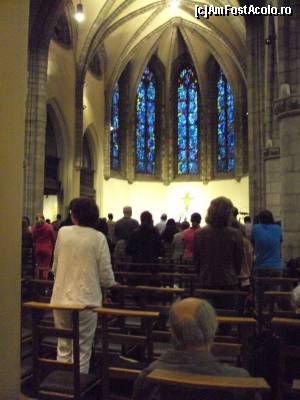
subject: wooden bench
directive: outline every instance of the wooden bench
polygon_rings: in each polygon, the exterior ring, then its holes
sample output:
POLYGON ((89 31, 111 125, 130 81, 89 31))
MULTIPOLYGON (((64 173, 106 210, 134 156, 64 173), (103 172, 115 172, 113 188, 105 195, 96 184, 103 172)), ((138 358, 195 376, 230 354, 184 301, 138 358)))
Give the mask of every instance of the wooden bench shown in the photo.
POLYGON ((33 356, 33 372, 34 396, 40 399, 81 399, 88 392, 96 386, 100 384, 100 378, 95 376, 80 373, 79 325, 79 313, 83 311, 86 307, 75 305, 51 305, 47 303, 31 302, 23 303, 24 307, 30 309, 32 313, 33 356), (67 338, 73 341, 73 362, 67 362, 57 361, 52 354, 44 351, 43 340, 44 337, 67 338), (70 311, 73 325, 72 329, 59 329, 52 326, 45 325, 42 320, 45 311, 52 311, 57 310, 70 311))
POLYGON ((159 312, 154 312, 130 310, 121 309, 95 308, 94 311, 97 312, 100 318, 102 343, 102 353, 101 357, 102 373, 102 387, 103 399, 106 400, 113 398, 113 394, 110 389, 110 379, 135 380, 145 366, 152 362, 154 357, 153 346, 153 323, 159 316, 159 312), (130 354, 131 349, 138 346, 145 349, 145 363, 134 362, 129 358, 128 349, 130 354), (135 330, 127 329, 125 319, 139 319, 140 322, 139 329, 135 323, 135 330), (118 318, 121 322, 118 330, 112 330, 109 323, 112 318, 118 318), (118 359, 112 356, 116 355, 116 350, 110 347, 113 344, 119 344, 121 347, 118 359), (125 362, 123 366, 118 366, 120 359, 125 362))
POLYGON ((203 289, 195 289, 194 294, 197 297, 205 299, 209 301, 214 305, 215 301, 217 302, 215 308, 218 315, 228 315, 230 316, 239 315, 239 304, 244 304, 245 300, 250 294, 246 291, 232 290, 210 289, 203 289), (226 304, 228 300, 232 300, 232 304, 229 304, 231 308, 227 308, 226 304), (224 299, 225 306, 222 307, 222 299, 224 299))
POLYGON ((254 280, 255 295, 256 301, 256 307, 259 320, 263 323, 265 318, 263 314, 264 310, 265 302, 268 299, 263 295, 267 292, 291 292, 298 282, 298 279, 294 278, 278 277, 255 277, 254 280))
POLYGON ((298 318, 294 311, 291 304, 291 298, 292 292, 280 291, 266 291, 264 294, 264 301, 267 307, 268 313, 269 318, 277 317, 290 318, 298 318), (281 309, 283 304, 285 309, 286 310, 281 309), (277 304, 277 310, 275 307, 277 304))
POLYGON ((188 390, 210 390, 214 392, 228 392, 237 391, 249 394, 253 400, 256 393, 264 393, 269 392, 270 388, 266 381, 262 378, 244 377, 213 376, 196 374, 182 373, 175 371, 170 371, 157 369, 147 375, 146 379, 154 383, 157 383, 160 387, 160 399, 168 399, 168 392, 173 385, 175 390, 183 389, 188 390))
POLYGON ((300 320, 297 319, 274 317, 271 322, 274 331, 280 339, 278 373, 278 388, 277 393, 276 400, 280 400, 283 399, 286 392, 290 392, 291 388, 290 385, 285 382, 284 379, 286 373, 286 369, 288 365, 287 362, 289 358, 297 360, 297 362, 300 362, 300 344, 298 341, 300 334, 300 320), (292 336, 296 336, 293 338, 292 336))

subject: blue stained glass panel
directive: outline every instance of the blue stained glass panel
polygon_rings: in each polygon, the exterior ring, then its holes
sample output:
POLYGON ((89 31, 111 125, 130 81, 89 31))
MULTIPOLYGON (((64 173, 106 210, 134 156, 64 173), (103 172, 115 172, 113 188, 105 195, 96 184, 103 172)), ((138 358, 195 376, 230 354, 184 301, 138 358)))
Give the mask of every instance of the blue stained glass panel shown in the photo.
POLYGON ((230 84, 227 80, 222 70, 220 70, 217 86, 217 109, 218 113, 217 136, 217 172, 233 172, 235 163, 234 152, 235 143, 234 126, 234 100, 232 88, 230 84))
POLYGON ((156 115, 156 83, 154 75, 150 68, 146 67, 138 87, 137 92, 136 115, 136 172, 140 173, 153 174, 155 171, 155 162, 156 142, 155 137, 156 115))
POLYGON ((111 165, 111 169, 116 171, 120 169, 120 131, 119 127, 120 121, 119 123, 120 104, 119 106, 120 100, 120 92, 118 83, 117 83, 113 92, 112 98, 111 115, 111 124, 110 131, 111 129, 110 142, 111 165))
POLYGON ((199 174, 199 132, 198 128, 199 122, 198 97, 199 97, 197 78, 192 68, 187 66, 180 71, 177 83, 177 161, 177 172, 179 175, 192 174, 199 174))

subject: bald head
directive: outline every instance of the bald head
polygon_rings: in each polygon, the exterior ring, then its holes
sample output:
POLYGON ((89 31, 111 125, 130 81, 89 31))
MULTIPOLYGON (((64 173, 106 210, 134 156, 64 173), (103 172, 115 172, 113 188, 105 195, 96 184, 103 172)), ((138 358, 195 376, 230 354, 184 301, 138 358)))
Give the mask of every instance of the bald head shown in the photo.
POLYGON ((124 217, 131 217, 132 215, 132 208, 129 206, 125 206, 123 209, 123 213, 124 217))
POLYGON ((215 333, 217 329, 217 322, 215 310, 213 308, 208 302, 202 299, 194 298, 186 298, 186 299, 175 302, 170 309, 170 314, 169 318, 174 344, 176 348, 180 349, 209 348, 214 339, 215 333))

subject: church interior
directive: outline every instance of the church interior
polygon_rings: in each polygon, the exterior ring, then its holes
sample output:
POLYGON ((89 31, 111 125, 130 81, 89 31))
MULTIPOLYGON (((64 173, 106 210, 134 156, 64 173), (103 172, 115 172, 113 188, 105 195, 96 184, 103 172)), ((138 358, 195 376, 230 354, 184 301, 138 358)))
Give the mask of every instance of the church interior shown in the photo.
POLYGON ((98 205, 101 218, 112 212, 115 221, 121 218, 124 205, 132 206, 132 217, 138 220, 143 210, 151 211, 155 225, 163 212, 178 222, 189 220, 191 213, 199 212, 204 222, 208 207, 214 198, 225 196, 238 208, 240 221, 248 214, 252 218, 264 209, 270 210, 282 226, 282 257, 285 262, 300 255, 300 4, 298 0, 216 0, 199 2, 194 0, 1 0, 0 5, 0 44, 1 58, 0 69, 1 183, 0 244, 2 265, 0 275, 1 298, 0 395, 2 400, 19 399, 20 390, 21 270, 21 216, 28 216, 32 225, 38 212, 53 222, 60 213, 65 219, 71 199, 81 196, 93 198, 98 205), (213 15, 208 18, 195 18, 195 8, 201 4, 222 8, 227 4, 236 7, 250 6, 286 8, 286 15, 213 15), (83 11, 82 17, 74 18, 77 11, 83 11))

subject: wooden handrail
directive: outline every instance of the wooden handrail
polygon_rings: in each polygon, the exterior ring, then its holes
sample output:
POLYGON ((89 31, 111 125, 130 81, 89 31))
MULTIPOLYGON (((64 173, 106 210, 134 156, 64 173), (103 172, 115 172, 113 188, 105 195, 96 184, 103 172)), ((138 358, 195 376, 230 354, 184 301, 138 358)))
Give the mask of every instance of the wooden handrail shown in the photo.
POLYGON ((41 302, 32 301, 23 303, 23 307, 27 308, 36 309, 58 310, 66 310, 77 311, 81 311, 87 308, 85 305, 73 305, 67 304, 69 305, 53 304, 45 303, 41 302))
POLYGON ((268 391, 270 388, 267 382, 263 378, 243 377, 214 376, 196 374, 182 373, 175 371, 170 371, 157 369, 151 372, 145 379, 155 381, 162 383, 174 385, 179 385, 191 388, 229 389, 256 391, 268 391))
POLYGON ((97 308, 92 309, 99 314, 103 315, 124 316, 133 317, 154 318, 158 318, 160 314, 159 312, 144 311, 136 310, 119 309, 109 308, 104 308, 101 307, 97 308))

